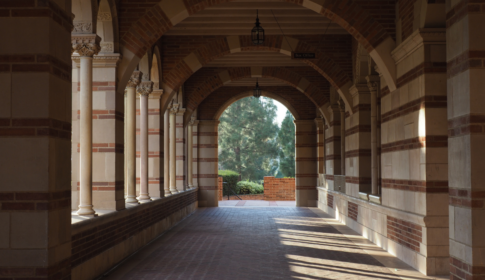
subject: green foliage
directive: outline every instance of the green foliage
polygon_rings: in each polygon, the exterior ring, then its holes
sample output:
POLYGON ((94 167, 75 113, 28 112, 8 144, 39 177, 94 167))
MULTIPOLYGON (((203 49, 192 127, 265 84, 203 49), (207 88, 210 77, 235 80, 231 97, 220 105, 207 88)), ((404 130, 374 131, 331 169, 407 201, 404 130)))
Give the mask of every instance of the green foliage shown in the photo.
POLYGON ((278 162, 277 160, 279 148, 276 139, 279 129, 278 125, 274 121, 277 109, 272 100, 263 97, 259 99, 251 97, 237 101, 227 108, 220 118, 219 133, 219 164, 224 169, 231 169, 241 174, 242 179, 254 181, 262 178, 265 176, 274 176, 278 169, 278 162))
POLYGON ((241 181, 237 183, 238 193, 239 194, 260 194, 264 193, 264 187, 261 185, 257 183, 248 181, 241 181))
POLYGON ((226 190, 229 188, 231 188, 236 191, 237 189, 237 184, 239 180, 239 175, 237 172, 230 170, 219 170, 218 173, 218 175, 223 177, 223 182, 226 182, 226 184, 223 184, 223 194, 226 195, 227 195, 228 191, 226 190))
POLYGON ((280 148, 279 154, 280 160, 280 171, 284 177, 295 177, 295 126, 293 121, 294 119, 290 112, 287 110, 285 118, 282 123, 281 128, 278 134, 278 144, 280 148))

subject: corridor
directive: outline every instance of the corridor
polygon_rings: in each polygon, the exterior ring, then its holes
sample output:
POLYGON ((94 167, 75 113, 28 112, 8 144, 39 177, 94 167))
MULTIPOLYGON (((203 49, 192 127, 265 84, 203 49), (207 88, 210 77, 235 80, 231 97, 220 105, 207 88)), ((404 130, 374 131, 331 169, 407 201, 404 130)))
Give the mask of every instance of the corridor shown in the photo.
POLYGON ((103 279, 219 279, 409 279, 437 279, 424 276, 328 216, 322 211, 315 208, 278 207, 242 207, 229 205, 225 207, 213 208, 201 208, 173 228, 114 269, 105 274, 103 279))

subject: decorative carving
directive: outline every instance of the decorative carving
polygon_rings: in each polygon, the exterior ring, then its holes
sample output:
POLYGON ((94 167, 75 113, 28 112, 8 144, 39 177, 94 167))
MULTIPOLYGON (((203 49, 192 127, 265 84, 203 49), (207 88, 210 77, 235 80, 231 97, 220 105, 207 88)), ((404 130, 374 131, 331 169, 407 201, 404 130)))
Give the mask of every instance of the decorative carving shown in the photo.
POLYGON ((110 13, 108 12, 99 12, 97 19, 99 21, 112 21, 112 18, 110 13))
POLYGON ((141 95, 143 96, 147 96, 153 92, 153 82, 149 81, 143 81, 138 85, 137 90, 137 92, 141 95))
POLYGON ((173 103, 172 107, 170 109, 170 114, 176 115, 177 114, 179 110, 179 106, 181 106, 177 103, 173 103))
POLYGON ((114 44, 112 43, 101 43, 100 45, 101 47, 101 51, 99 52, 106 53, 114 53, 114 44))
POLYGON ((92 33, 93 29, 92 23, 90 22, 75 22, 73 32, 76 33, 92 33))
POLYGON ((368 81, 368 86, 370 91, 372 91, 377 92, 379 88, 379 82, 375 81, 368 81))
POLYGON ((142 77, 142 81, 149 81, 149 74, 148 73, 144 73, 142 77))
POLYGON ((140 84, 141 80, 142 73, 139 71, 134 71, 127 84, 127 88, 135 88, 140 84))
POLYGON ((191 126, 193 126, 194 125, 196 121, 196 117, 195 116, 191 116, 191 118, 188 124, 191 126))
POLYGON ((99 44, 101 40, 101 38, 95 34, 78 34, 76 35, 72 35, 71 37, 72 49, 71 48, 72 53, 77 52, 78 52, 80 56, 89 57, 93 57, 93 55, 98 54, 100 50, 101 49, 99 44))

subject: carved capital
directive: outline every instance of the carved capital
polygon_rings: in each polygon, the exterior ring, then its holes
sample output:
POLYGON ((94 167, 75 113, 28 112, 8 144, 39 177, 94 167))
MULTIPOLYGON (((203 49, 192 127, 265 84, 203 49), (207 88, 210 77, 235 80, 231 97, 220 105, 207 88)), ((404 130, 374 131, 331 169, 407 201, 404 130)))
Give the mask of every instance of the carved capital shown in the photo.
POLYGON ((170 109, 170 114, 176 115, 177 114, 179 110, 179 106, 181 106, 177 103, 174 103, 170 109))
POLYGON ((380 81, 379 77, 375 76, 367 76, 366 78, 368 87, 371 92, 375 93, 379 90, 380 86, 380 81))
POLYGON ((71 36, 72 50, 71 48, 72 53, 77 52, 80 56, 85 57, 92 57, 97 54, 98 54, 101 49, 100 44, 101 38, 95 34, 74 34, 71 36))
POLYGON ((138 85, 137 90, 137 91, 140 95, 145 96, 147 96, 151 94, 153 91, 153 85, 154 83, 150 81, 143 81, 138 85))
POLYGON ((134 71, 127 84, 127 88, 135 88, 139 85, 141 81, 142 73, 139 71, 134 71))
POLYGON ((196 124, 196 117, 194 116, 192 116, 188 124, 191 126, 194 126, 192 125, 196 124))

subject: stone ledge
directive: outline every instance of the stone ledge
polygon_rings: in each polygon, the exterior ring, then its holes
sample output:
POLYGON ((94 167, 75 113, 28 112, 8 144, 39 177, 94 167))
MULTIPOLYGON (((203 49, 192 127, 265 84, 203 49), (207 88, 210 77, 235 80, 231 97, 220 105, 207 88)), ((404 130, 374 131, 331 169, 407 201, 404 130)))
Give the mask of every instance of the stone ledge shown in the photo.
POLYGON ((446 28, 422 28, 415 31, 404 41, 391 52, 391 54, 396 63, 397 64, 410 55, 416 50, 424 44, 430 43, 435 44, 446 44, 446 28))

